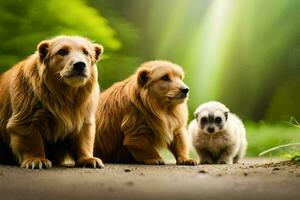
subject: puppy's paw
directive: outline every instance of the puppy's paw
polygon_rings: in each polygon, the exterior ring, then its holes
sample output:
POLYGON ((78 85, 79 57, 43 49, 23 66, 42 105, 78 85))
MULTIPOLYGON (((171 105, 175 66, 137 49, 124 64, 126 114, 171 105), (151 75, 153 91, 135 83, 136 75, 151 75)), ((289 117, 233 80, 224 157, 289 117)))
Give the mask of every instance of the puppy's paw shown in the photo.
POLYGON ((201 156, 200 163, 201 164, 215 164, 215 163, 211 157, 207 156, 201 156))
POLYGON ((51 168, 52 166, 52 165, 51 161, 45 158, 38 157, 34 157, 32 158, 26 159, 22 162, 20 167, 30 169, 34 169, 51 168))
POLYGON ((219 160, 218 160, 217 164, 233 164, 233 160, 227 159, 229 160, 221 159, 219 160))
POLYGON ((239 163, 239 159, 241 159, 239 157, 235 157, 233 160, 233 164, 239 163))
POLYGON ((96 157, 85 157, 83 158, 79 158, 81 159, 77 160, 76 165, 77 167, 81 167, 96 168, 104 168, 104 164, 103 164, 102 160, 96 157))
POLYGON ((200 164, 213 164, 215 163, 211 160, 207 159, 201 159, 200 164))
POLYGON ((197 165, 197 161, 192 159, 186 158, 178 158, 176 164, 179 165, 197 165))
POLYGON ((164 160, 160 158, 161 159, 148 159, 143 161, 144 164, 153 165, 164 165, 165 164, 164 160))

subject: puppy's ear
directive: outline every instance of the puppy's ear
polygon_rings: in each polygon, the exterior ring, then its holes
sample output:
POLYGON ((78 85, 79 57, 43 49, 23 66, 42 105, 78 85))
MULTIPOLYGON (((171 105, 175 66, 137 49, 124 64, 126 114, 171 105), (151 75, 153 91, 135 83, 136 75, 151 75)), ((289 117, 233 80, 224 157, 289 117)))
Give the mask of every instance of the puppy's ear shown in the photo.
POLYGON ((49 53, 50 45, 50 41, 46 40, 43 41, 38 44, 37 50, 39 54, 40 60, 43 61, 45 60, 49 53))
POLYGON ((194 114, 195 119, 196 118, 198 117, 198 113, 196 111, 194 114))
POLYGON ((228 117, 228 112, 224 112, 225 118, 227 121, 228 117))
POLYGON ((195 119, 198 121, 199 112, 197 111, 195 111, 194 114, 195 119))
POLYGON ((104 51, 104 47, 101 45, 97 44, 93 44, 94 50, 95 52, 94 57, 96 61, 99 61, 100 60, 100 56, 102 55, 104 51))
POLYGON ((144 70, 140 70, 138 73, 138 83, 142 86, 143 86, 147 83, 150 78, 150 70, 146 69, 142 69, 144 70))

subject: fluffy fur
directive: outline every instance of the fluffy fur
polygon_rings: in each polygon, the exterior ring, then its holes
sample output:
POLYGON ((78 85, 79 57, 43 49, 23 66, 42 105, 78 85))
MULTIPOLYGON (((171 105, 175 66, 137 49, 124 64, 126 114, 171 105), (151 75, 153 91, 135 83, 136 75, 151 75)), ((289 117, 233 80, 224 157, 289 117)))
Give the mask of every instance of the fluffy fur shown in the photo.
POLYGON ((178 164, 195 165, 196 161, 188 158, 187 139, 186 128, 188 115, 186 101, 188 90, 187 86, 183 82, 183 72, 182 68, 175 64, 165 61, 151 61, 143 64, 139 67, 136 73, 125 80, 115 84, 105 91, 100 95, 99 104, 96 116, 96 124, 95 155, 103 159, 104 162, 125 163, 164 164, 163 160, 159 154, 158 149, 162 147, 167 147, 172 152, 176 159, 178 164))
POLYGON ((199 106, 195 112, 195 119, 190 123, 189 128, 189 133, 192 137, 192 142, 194 147, 199 155, 201 164, 211 164, 215 163, 222 164, 230 164, 238 162, 238 160, 244 156, 247 146, 246 135, 246 131, 242 122, 237 116, 232 113, 230 113, 228 108, 224 105, 218 102, 208 102, 199 106))
POLYGON ((93 157, 93 149, 95 133, 95 115, 99 90, 97 78, 97 70, 96 63, 103 51, 103 47, 97 44, 93 44, 85 38, 74 36, 75 37, 60 36, 48 40, 42 41, 37 48, 37 52, 4 73, 0 77, 0 163, 14 163, 14 156, 22 167, 31 168, 46 168, 51 167, 52 162, 59 164, 64 160, 65 156, 70 155, 75 161, 77 166, 83 166, 100 167, 103 165, 100 159, 93 157))

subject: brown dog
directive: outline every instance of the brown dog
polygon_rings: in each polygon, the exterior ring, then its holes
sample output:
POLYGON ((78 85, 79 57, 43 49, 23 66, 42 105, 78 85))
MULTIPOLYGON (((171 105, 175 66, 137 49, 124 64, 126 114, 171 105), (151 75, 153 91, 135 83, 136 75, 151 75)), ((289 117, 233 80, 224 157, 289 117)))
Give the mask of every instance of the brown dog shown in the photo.
POLYGON ((93 157, 93 149, 95 133, 95 115, 99 90, 96 63, 103 51, 103 47, 97 44, 93 44, 85 38, 74 36, 75 37, 60 36, 49 40, 42 41, 37 48, 37 52, 0 76, 0 163, 11 163, 12 159, 12 153, 16 156, 22 167, 31 168, 48 168, 52 165, 48 157, 54 162, 60 163, 68 153, 75 160, 77 166, 102 167, 102 161, 98 158, 93 157))
POLYGON ((174 154, 178 164, 189 165, 196 165, 196 161, 188 158, 186 126, 188 113, 186 102, 186 98, 189 90, 183 82, 183 71, 178 65, 165 61, 152 61, 142 64, 136 73, 127 79, 112 86, 100 95, 99 103, 96 118, 96 124, 95 155, 101 158, 106 162, 116 162, 154 164, 165 164, 158 152, 157 149, 161 147, 168 147, 170 151, 174 154))

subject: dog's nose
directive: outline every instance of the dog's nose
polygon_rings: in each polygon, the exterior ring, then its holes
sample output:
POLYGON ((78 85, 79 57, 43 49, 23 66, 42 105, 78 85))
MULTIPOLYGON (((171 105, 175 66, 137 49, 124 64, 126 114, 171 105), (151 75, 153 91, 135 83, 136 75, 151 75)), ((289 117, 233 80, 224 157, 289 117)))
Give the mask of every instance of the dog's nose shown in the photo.
POLYGON ((184 87, 180 89, 182 93, 187 94, 189 92, 189 88, 185 87, 184 87))
POLYGON ((213 133, 214 131, 214 127, 208 127, 207 130, 209 133, 213 133))
POLYGON ((78 72, 83 72, 86 67, 86 64, 83 62, 77 62, 73 64, 73 69, 78 72))

